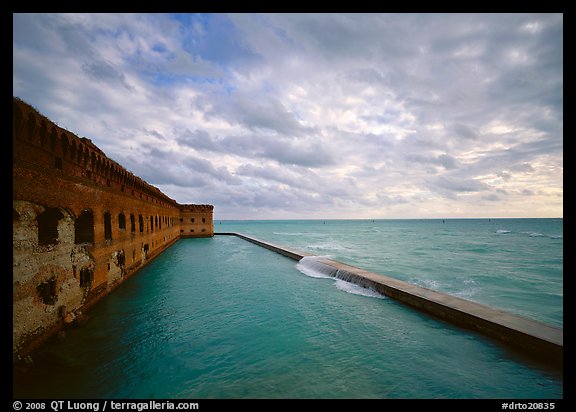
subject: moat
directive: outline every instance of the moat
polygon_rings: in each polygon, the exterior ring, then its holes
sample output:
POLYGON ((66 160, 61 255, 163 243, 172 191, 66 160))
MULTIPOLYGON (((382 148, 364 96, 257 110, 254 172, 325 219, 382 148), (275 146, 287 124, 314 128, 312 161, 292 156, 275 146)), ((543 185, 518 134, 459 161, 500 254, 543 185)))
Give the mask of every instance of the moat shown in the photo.
POLYGON ((234 237, 216 237, 205 239, 181 239, 136 275, 129 279, 91 310, 90 319, 83 328, 67 330, 65 339, 55 340, 36 355, 35 365, 23 381, 16 380, 16 397, 65 398, 447 398, 562 398, 562 377, 557 373, 530 363, 489 340, 414 311, 390 299, 357 295, 332 286, 326 280, 309 277, 298 271, 294 261, 234 237))

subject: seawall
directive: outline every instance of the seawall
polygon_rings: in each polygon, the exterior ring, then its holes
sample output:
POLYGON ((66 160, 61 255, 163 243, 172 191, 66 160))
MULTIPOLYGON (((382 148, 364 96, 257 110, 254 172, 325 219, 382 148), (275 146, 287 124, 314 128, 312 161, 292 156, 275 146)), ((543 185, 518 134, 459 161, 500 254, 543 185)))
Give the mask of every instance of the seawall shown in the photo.
MULTIPOLYGON (((323 272, 331 276, 369 288, 409 306, 461 327, 483 334, 537 359, 557 367, 563 364, 563 330, 537 321, 443 293, 415 285, 326 258, 315 257, 315 265, 323 265, 323 272)), ((228 235, 235 236, 283 255, 297 261, 314 255, 274 244, 239 233, 217 233, 215 235, 228 235)))

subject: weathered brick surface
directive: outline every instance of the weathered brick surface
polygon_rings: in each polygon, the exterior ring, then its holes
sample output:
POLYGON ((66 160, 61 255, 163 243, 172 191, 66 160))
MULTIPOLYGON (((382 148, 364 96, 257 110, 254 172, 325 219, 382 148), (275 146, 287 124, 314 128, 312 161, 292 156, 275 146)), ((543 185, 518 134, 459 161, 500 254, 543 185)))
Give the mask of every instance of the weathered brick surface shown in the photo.
POLYGON ((71 323, 94 303, 182 236, 213 237, 213 205, 181 205, 110 159, 88 139, 79 137, 59 127, 25 103, 15 98, 13 104, 13 350, 15 357, 24 355, 37 346, 66 323, 71 323))

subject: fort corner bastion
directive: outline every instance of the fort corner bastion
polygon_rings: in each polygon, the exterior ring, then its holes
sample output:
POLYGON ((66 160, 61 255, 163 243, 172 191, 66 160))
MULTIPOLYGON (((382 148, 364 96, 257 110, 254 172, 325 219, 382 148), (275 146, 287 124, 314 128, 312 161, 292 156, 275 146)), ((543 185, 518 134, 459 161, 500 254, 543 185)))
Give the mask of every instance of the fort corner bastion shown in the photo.
POLYGON ((26 103, 13 97, 13 360, 21 359, 66 325, 80 323, 86 310, 181 237, 213 237, 213 205, 180 204, 109 158, 87 138, 81 138, 55 124, 26 103))

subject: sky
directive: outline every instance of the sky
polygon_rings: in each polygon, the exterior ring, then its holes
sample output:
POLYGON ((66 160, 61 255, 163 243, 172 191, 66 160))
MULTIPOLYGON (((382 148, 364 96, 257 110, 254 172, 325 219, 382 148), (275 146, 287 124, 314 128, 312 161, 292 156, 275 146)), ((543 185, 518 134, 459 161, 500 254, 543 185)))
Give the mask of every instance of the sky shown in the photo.
POLYGON ((106 155, 180 203, 214 204, 214 219, 318 219, 563 217, 563 14, 13 14, 13 92, 63 128, 92 140, 106 155))

